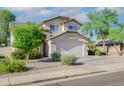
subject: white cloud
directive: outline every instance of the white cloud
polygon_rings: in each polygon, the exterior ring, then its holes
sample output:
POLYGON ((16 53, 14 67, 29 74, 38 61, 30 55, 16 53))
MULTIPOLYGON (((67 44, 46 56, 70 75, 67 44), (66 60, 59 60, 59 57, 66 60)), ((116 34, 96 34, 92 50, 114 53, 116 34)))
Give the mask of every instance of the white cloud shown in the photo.
POLYGON ((76 13, 80 13, 81 9, 82 8, 76 8, 70 7, 72 8, 64 8, 58 9, 61 11, 60 15, 65 15, 67 16, 70 15, 68 16, 73 15, 76 13))
POLYGON ((78 7, 77 8, 73 7, 68 7, 70 8, 66 7, 62 8, 64 7, 59 7, 55 9, 58 10, 60 12, 59 15, 63 15, 66 16, 77 19, 79 21, 82 23, 86 22, 88 20, 87 13, 82 11, 82 8, 78 7))
POLYGON ((6 7, 2 9, 8 10, 12 12, 22 13, 20 14, 22 15, 17 16, 16 20, 20 22, 25 22, 35 20, 33 19, 39 16, 48 16, 54 14, 52 13, 56 13, 55 12, 46 8, 38 7, 6 7))
POLYGON ((31 21, 40 16, 43 17, 49 16, 48 17, 52 15, 57 15, 55 16, 59 15, 66 16, 77 19, 78 20, 82 23, 86 21, 88 19, 87 17, 87 13, 86 13, 81 10, 83 8, 78 7, 80 8, 76 7, 77 8, 73 7, 56 7, 51 9, 42 7, 4 7, 6 8, 2 8, 8 10, 14 13, 14 12, 19 13, 21 14, 16 16, 18 17, 16 18, 17 22, 22 22, 31 21))
POLYGON ((54 13, 54 11, 46 9, 39 11, 40 16, 41 15, 45 15, 44 16, 50 15, 54 13))

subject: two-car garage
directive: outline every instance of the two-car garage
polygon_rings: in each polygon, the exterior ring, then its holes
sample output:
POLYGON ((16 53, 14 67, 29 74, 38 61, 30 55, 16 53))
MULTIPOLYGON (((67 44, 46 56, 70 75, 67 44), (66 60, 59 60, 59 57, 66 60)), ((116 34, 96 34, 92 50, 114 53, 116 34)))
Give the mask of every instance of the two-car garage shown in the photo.
POLYGON ((78 33, 76 32, 66 32, 64 33, 51 38, 49 41, 49 52, 48 50, 49 57, 52 53, 56 52, 60 53, 62 55, 69 54, 73 55, 77 57, 82 57, 87 55, 87 48, 86 46, 87 38, 86 38, 78 33))
POLYGON ((80 57, 84 56, 84 48, 83 43, 79 42, 75 40, 68 40, 61 42, 57 42, 56 45, 56 52, 60 53, 61 55, 68 54, 75 55, 76 57, 80 57))

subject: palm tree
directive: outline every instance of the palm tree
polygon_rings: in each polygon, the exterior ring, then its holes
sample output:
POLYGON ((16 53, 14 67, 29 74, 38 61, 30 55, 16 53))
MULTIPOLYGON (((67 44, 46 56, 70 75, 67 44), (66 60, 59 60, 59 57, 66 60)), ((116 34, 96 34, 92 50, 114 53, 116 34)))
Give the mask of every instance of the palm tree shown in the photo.
POLYGON ((98 38, 102 39, 103 41, 103 49, 105 53, 106 51, 105 46, 105 42, 109 34, 109 29, 113 26, 117 24, 117 16, 118 16, 116 11, 112 11, 111 9, 105 8, 103 10, 99 11, 97 11, 88 15, 89 21, 87 22, 83 25, 83 29, 85 32, 89 32, 90 30, 94 30, 97 34, 98 32, 98 38))

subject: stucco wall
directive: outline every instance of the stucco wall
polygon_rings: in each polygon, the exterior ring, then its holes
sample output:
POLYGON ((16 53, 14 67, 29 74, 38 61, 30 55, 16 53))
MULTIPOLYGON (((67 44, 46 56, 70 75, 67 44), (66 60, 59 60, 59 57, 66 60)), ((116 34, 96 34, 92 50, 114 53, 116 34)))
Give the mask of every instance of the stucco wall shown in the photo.
POLYGON ((87 40, 83 37, 82 36, 75 33, 67 33, 62 35, 61 35, 51 40, 55 41, 53 42, 58 42, 63 41, 69 39, 75 39, 81 42, 87 42, 87 40))
MULTIPOLYGON (((107 51, 108 50, 108 54, 111 55, 116 55, 114 54, 118 55, 118 50, 120 53, 120 46, 115 45, 117 46, 116 47, 114 46, 108 46, 108 48, 107 50, 107 46, 105 47, 107 51)), ((103 46, 97 46, 96 48, 101 49, 99 50, 103 51, 103 46)))

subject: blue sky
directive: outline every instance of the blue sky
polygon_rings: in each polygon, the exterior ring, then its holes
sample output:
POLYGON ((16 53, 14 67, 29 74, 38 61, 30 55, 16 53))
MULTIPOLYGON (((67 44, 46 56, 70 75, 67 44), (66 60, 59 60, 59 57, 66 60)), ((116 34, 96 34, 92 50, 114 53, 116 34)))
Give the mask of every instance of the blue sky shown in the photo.
MULTIPOLYGON (((92 7, 81 7, 83 8, 79 7, 78 8, 76 7, 24 7, 26 8, 22 7, 1 7, 0 9, 12 11, 11 12, 16 15, 16 22, 19 23, 23 23, 29 21, 33 22, 38 23, 42 21, 50 18, 55 17, 59 15, 66 16, 77 19, 79 21, 82 23, 86 22, 88 19, 87 14, 92 12, 101 10, 104 8, 102 7, 96 7, 98 8, 92 7)), ((124 23, 124 8, 116 7, 111 8, 112 7, 109 7, 113 10, 116 10, 119 16, 118 17, 119 22, 124 23)))

